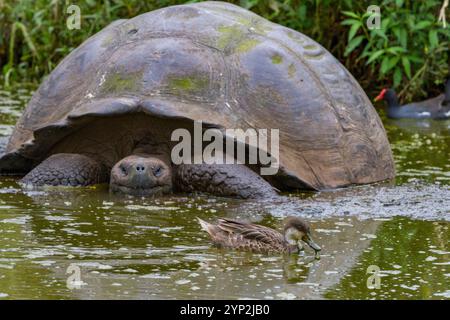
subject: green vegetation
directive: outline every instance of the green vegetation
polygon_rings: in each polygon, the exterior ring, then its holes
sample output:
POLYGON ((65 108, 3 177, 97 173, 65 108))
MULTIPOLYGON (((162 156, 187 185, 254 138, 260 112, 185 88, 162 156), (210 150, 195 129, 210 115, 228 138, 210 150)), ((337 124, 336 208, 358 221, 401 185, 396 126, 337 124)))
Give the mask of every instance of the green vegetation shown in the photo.
MULTIPOLYGON (((443 0, 416 1, 408 0, 388 0, 380 1, 381 13, 381 30, 368 30, 366 23, 367 16, 366 11, 372 1, 332 0, 285 0, 281 1, 267 0, 242 0, 233 2, 253 11, 272 21, 302 32, 320 43, 344 63, 369 94, 373 94, 382 87, 389 86, 396 88, 404 99, 419 99, 429 95, 437 94, 442 88, 442 82, 449 72, 450 25, 445 28, 437 21, 443 0)), ((162 7, 187 2, 174 0, 107 0, 99 1, 87 0, 83 1, 45 0, 0 0, 0 54, 1 82, 7 86, 19 82, 38 82, 53 69, 60 60, 83 41, 116 19, 127 18, 162 7), (72 3, 80 6, 82 15, 81 30, 70 30, 66 27, 67 7, 72 3)), ((450 9, 446 9, 448 17, 450 9)))

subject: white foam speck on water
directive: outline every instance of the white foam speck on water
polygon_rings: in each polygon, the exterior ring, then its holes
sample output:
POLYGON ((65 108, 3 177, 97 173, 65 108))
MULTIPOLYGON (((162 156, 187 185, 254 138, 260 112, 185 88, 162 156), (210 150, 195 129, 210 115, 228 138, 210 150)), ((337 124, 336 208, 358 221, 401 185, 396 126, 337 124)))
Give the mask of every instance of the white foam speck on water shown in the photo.
POLYGON ((433 253, 435 253, 441 255, 445 255, 450 254, 450 251, 446 251, 440 250, 430 249, 429 251, 433 253))
POLYGON ((424 260, 429 262, 432 261, 437 260, 437 258, 433 256, 429 256, 424 260))
POLYGON ((197 286, 193 286, 192 285, 191 290, 196 291, 200 289, 201 288, 197 286))
POLYGON ((158 273, 150 273, 152 274, 148 274, 140 276, 140 278, 151 279, 170 279, 171 277, 167 275, 162 275, 158 273))
POLYGON ((130 268, 126 268, 128 269, 124 269, 123 272, 132 273, 138 273, 138 271, 134 269, 130 268))
POLYGON ((174 282, 176 283, 174 284, 181 285, 187 284, 191 282, 191 280, 186 279, 182 279, 174 282))
POLYGON ((14 265, 12 265, 0 264, 0 269, 7 269, 12 270, 14 267, 14 265))
POLYGON ((153 230, 159 230, 160 228, 156 226, 135 226, 136 229, 140 229, 153 230))
POLYGON ((82 232, 78 230, 71 228, 63 228, 60 230, 64 231, 69 234, 77 235, 82 236, 93 235, 93 233, 91 232, 82 232))
POLYGON ((381 277, 391 275, 397 275, 403 273, 399 270, 381 270, 379 273, 379 274, 381 277))
POLYGON ((27 215, 23 216, 14 218, 11 218, 0 220, 0 222, 4 223, 8 223, 22 225, 26 224, 29 219, 31 219, 31 216, 27 215))
POLYGON ((325 234, 334 233, 340 233, 341 231, 342 230, 334 229, 317 229, 313 231, 316 231, 314 232, 323 233, 327 233, 325 234))
POLYGON ((177 226, 175 227, 168 227, 160 228, 158 229, 162 232, 171 232, 169 231, 181 230, 185 228, 181 226, 177 226))
POLYGON ((284 276, 279 274, 273 273, 265 273, 262 275, 266 278, 281 278, 284 276))
POLYGON ((448 290, 444 292, 439 292, 434 294, 434 296, 442 297, 446 298, 450 298, 450 290, 448 290))
POLYGON ((300 282, 302 283, 297 283, 297 285, 302 286, 311 286, 316 287, 321 285, 318 283, 300 282))
POLYGON ((109 270, 113 269, 113 267, 109 265, 104 264, 97 262, 80 262, 75 264, 80 267, 93 268, 101 270, 109 270))
POLYGON ((335 225, 342 226, 346 226, 353 227, 353 225, 349 223, 345 222, 335 222, 335 225))
POLYGON ((330 271, 324 271, 324 274, 329 275, 334 274, 338 274, 338 271, 328 270, 330 271))
POLYGON ((450 265, 450 261, 445 261, 447 262, 434 262, 433 265, 450 265))
POLYGON ((421 287, 418 285, 408 286, 404 284, 402 284, 399 286, 405 289, 412 290, 410 291, 415 291, 421 287))
POLYGON ((367 234, 366 233, 362 234, 362 235, 369 239, 375 239, 378 237, 376 235, 372 234, 367 234))
POLYGON ((172 211, 180 209, 179 207, 161 206, 134 205, 128 205, 124 207, 129 210, 140 210, 159 211, 172 211))
POLYGON ((1 293, 0 291, 0 298, 5 298, 9 296, 9 295, 5 293, 1 293))
POLYGON ((261 261, 266 262, 274 262, 279 260, 281 258, 275 257, 264 257, 260 258, 261 261))
POLYGON ((288 300, 292 300, 296 298, 296 296, 294 294, 285 292, 280 292, 282 293, 278 293, 276 296, 281 299, 288 300))
POLYGON ((270 272, 276 273, 283 272, 283 269, 269 269, 265 271, 270 272))
POLYGON ((60 252, 56 250, 52 249, 44 248, 40 248, 42 249, 38 249, 32 250, 26 255, 23 257, 30 259, 42 258, 44 257, 56 255, 60 254, 60 252))
POLYGON ((5 210, 16 209, 16 207, 7 205, 0 205, 0 210, 5 210))
POLYGON ((34 260, 36 261, 32 261, 32 263, 41 265, 42 266, 49 266, 53 265, 56 261, 48 260, 34 260))
POLYGON ((73 221, 74 219, 74 218, 62 216, 45 216, 45 219, 49 221, 73 221))

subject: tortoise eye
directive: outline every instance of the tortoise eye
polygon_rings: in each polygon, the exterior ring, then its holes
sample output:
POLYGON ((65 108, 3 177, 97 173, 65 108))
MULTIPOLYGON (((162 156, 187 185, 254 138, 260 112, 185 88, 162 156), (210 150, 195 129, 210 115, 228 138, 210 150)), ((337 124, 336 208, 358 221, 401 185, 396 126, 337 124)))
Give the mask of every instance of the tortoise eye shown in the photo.
POLYGON ((157 166, 159 167, 156 167, 153 171, 154 176, 157 177, 161 176, 163 169, 161 166, 157 166))
POLYGON ((121 170, 122 174, 126 175, 127 173, 127 169, 124 165, 120 165, 119 168, 121 170))

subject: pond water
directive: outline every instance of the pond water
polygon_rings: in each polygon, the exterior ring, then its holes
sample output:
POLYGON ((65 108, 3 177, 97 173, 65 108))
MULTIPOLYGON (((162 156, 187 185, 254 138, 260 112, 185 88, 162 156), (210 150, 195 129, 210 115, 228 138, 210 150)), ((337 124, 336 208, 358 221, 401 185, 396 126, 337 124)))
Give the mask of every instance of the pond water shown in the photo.
MULTIPOLYGON (((450 299, 450 293, 450 159, 450 121, 384 121, 396 160, 397 179, 393 182, 320 193, 307 192, 289 195, 277 202, 235 200, 197 195, 169 196, 157 199, 146 199, 109 195, 106 185, 87 188, 63 188, 40 190, 22 190, 13 177, 0 177, 0 299, 165 299, 186 298, 231 299, 450 299), (211 221, 223 216, 252 221, 276 228, 281 228, 283 218, 288 215, 298 215, 308 220, 313 228, 313 238, 323 247, 319 261, 308 248, 304 254, 291 256, 265 255, 218 250, 210 245, 208 237, 200 228, 195 217, 211 221), (67 278, 80 275, 75 286, 67 286, 67 278), (378 289, 369 284, 380 284, 378 289)), ((7 136, 31 95, 29 89, 5 90, 0 88, 0 136, 7 136)))

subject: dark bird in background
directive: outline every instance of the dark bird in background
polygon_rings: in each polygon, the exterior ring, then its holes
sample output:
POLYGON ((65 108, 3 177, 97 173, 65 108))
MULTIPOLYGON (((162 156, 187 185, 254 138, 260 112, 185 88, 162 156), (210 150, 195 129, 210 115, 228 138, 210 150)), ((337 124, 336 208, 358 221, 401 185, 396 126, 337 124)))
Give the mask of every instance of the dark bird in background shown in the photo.
POLYGON ((387 117, 394 119, 410 118, 413 119, 422 119, 426 118, 431 119, 450 119, 450 78, 446 82, 445 91, 444 93, 436 97, 420 102, 414 102, 404 105, 400 105, 396 94, 394 90, 386 88, 382 90, 378 96, 374 99, 375 101, 384 100, 387 102, 387 117))

